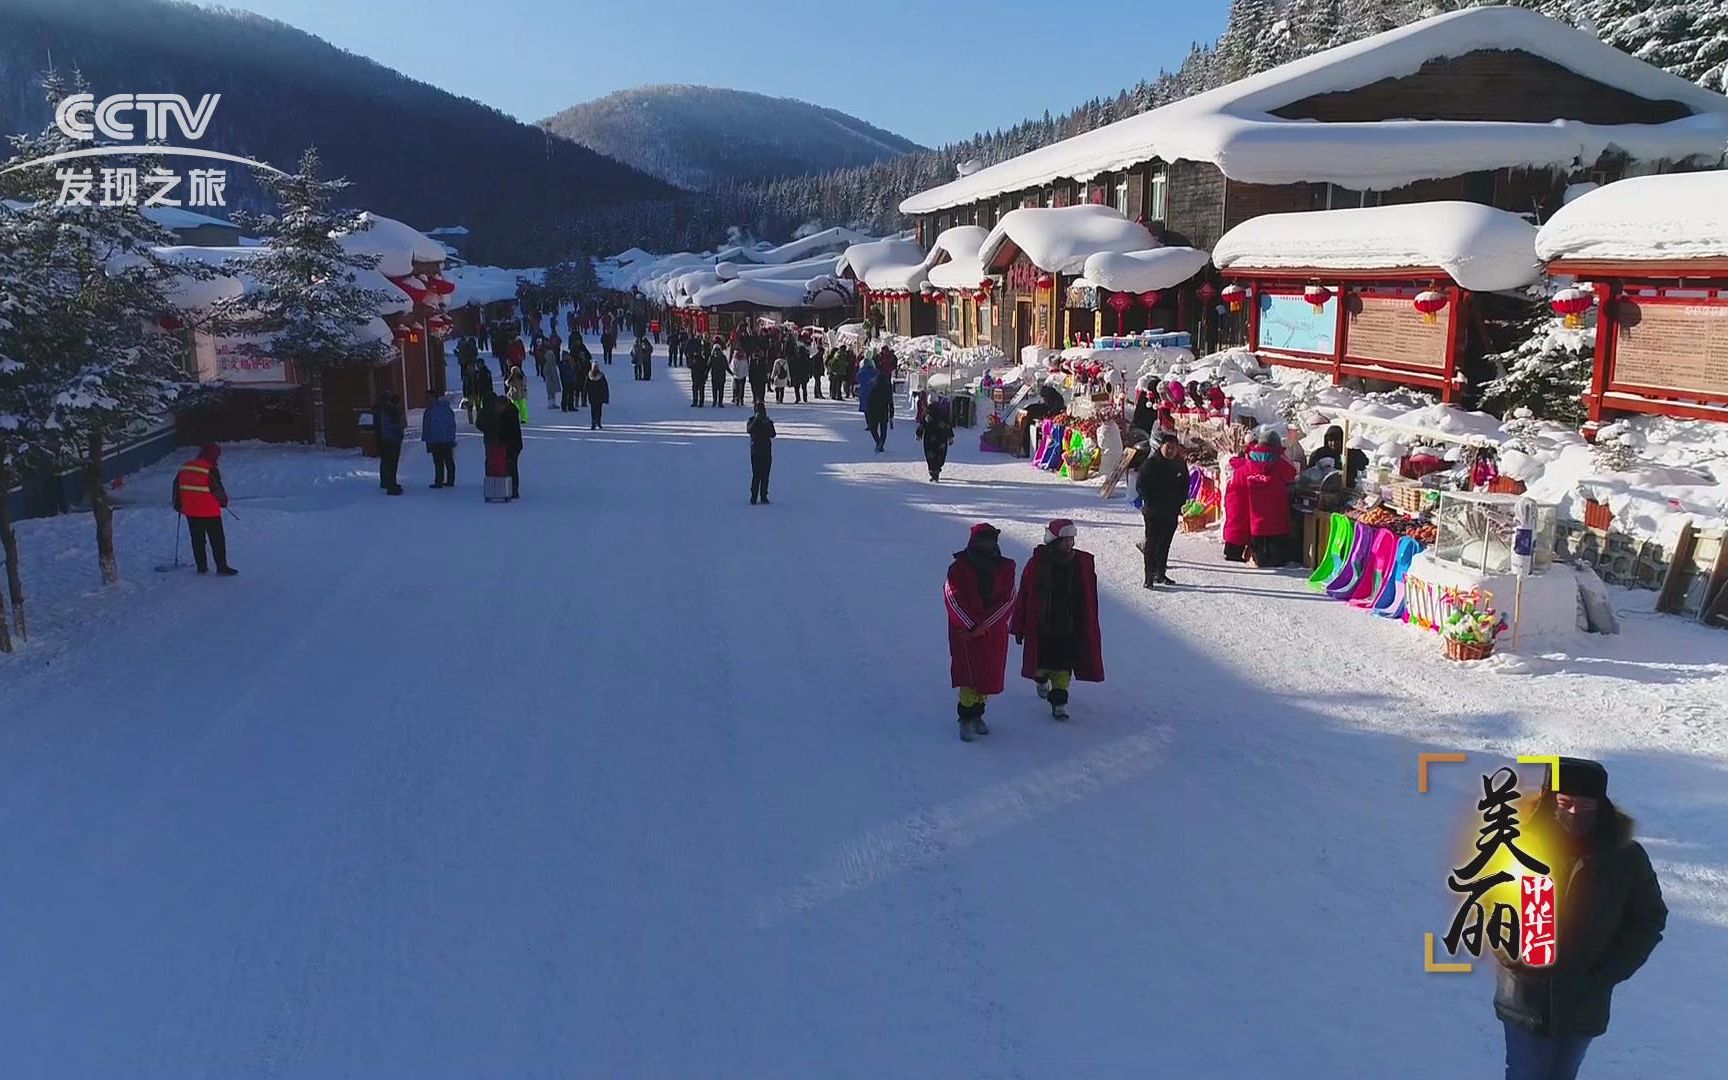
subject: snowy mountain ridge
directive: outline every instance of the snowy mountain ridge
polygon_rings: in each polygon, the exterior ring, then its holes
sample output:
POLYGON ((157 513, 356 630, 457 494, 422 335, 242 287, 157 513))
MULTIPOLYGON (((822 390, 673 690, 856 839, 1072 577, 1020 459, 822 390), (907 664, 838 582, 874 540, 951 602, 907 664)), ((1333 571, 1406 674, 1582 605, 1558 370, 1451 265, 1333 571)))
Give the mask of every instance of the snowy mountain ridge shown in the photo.
POLYGON ((779 98, 741 90, 678 84, 639 86, 565 109, 539 123, 543 128, 682 187, 705 191, 732 182, 805 174, 863 165, 924 150, 915 143, 845 113, 791 98, 779 98))

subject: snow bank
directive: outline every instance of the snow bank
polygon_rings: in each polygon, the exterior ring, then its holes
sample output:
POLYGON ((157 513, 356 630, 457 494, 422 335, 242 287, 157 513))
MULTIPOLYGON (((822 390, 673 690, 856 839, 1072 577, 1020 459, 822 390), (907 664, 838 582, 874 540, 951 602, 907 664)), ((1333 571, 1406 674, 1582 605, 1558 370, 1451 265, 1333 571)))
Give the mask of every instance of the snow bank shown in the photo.
POLYGON ((387 277, 401 277, 411 273, 415 262, 442 263, 447 255, 442 244, 399 221, 364 211, 359 218, 369 226, 359 231, 338 234, 336 238, 345 251, 374 255, 380 257, 376 268, 387 277))
POLYGON ((1010 210, 987 236, 978 253, 983 266, 994 266, 1007 244, 1024 253, 1033 264, 1044 271, 1080 275, 1089 257, 1102 253, 1144 252, 1158 244, 1144 226, 1129 220, 1113 207, 1089 204, 1053 208, 1035 207, 1010 210))
POLYGON ((1084 263, 1082 277, 1089 283, 1112 291, 1138 293, 1173 288, 1204 269, 1212 259, 1206 252, 1186 247, 1159 247, 1148 250, 1125 252, 1101 252, 1088 257, 1084 263))
POLYGON ((1728 258, 1728 172, 1715 171, 1634 177, 1593 190, 1564 205, 1539 231, 1535 251, 1541 259, 1644 260, 1728 258))
POLYGON ((899 205, 903 214, 927 213, 1065 179, 1083 180, 1155 159, 1212 162, 1230 179, 1259 184, 1330 182, 1355 190, 1385 190, 1424 180, 1510 167, 1571 167, 1593 163, 1609 147, 1618 147, 1636 159, 1719 162, 1728 138, 1728 99, 1627 55, 1586 33, 1525 9, 1485 6, 1443 14, 1322 52, 1022 155, 912 196, 899 205), (1271 111, 1315 95, 1354 89, 1382 80, 1412 75, 1430 61, 1487 49, 1526 51, 1576 73, 1649 99, 1678 101, 1698 114, 1664 124, 1601 126, 1563 120, 1545 124, 1472 121, 1315 122, 1280 118, 1271 111))
POLYGON ((1542 272, 1536 253, 1536 228, 1515 214, 1474 203, 1448 201, 1403 205, 1262 215, 1242 223, 1227 231, 1214 248, 1213 259, 1220 269, 1271 269, 1305 267, 1334 270, 1440 268, 1466 289, 1495 292, 1530 285, 1542 272))

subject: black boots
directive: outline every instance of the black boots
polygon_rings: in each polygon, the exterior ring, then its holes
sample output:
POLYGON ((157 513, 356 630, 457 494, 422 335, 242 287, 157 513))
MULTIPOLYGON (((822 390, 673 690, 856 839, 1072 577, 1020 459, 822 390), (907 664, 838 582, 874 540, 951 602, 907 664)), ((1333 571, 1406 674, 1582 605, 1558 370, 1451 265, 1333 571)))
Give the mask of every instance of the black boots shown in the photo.
POLYGON ((975 735, 988 735, 989 730, 984 721, 985 704, 981 702, 970 706, 963 704, 956 705, 960 730, 960 737, 963 741, 972 742, 975 735))

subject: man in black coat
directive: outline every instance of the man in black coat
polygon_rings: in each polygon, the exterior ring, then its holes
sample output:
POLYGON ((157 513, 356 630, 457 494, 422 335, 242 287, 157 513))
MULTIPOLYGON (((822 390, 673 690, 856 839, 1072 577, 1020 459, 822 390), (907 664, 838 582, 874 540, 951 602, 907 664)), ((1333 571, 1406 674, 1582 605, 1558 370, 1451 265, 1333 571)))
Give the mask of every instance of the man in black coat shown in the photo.
POLYGON ((704 408, 707 385, 709 357, 706 346, 700 338, 691 338, 684 342, 682 349, 690 375, 692 394, 692 408, 704 408))
POLYGON ((1493 954, 1500 961, 1494 1007, 1506 1030, 1506 1080, 1573 1080, 1591 1040, 1607 1031, 1613 988, 1639 970, 1663 936, 1667 913, 1657 878, 1645 850, 1632 837, 1633 823, 1607 796, 1608 774, 1596 761, 1561 757, 1557 784, 1549 777, 1530 819, 1533 830, 1550 821, 1558 824, 1567 849, 1553 872, 1556 916, 1554 964, 1537 968, 1493 954))
POLYGON ((713 407, 724 407, 725 382, 729 374, 728 358, 723 343, 718 339, 711 342, 708 361, 711 403, 713 407))
POLYGON ((758 401, 755 406, 755 413, 747 422, 746 427, 750 442, 751 476, 751 504, 769 504, 768 487, 772 463, 772 442, 776 434, 772 420, 767 415, 765 403, 758 401))
MULTIPOLYGON (((580 338, 572 340, 572 365, 574 376, 574 387, 573 406, 579 410, 586 402, 587 376, 594 364, 592 352, 580 338)), ((569 392, 569 384, 565 388, 569 392)))
POLYGON ((1167 431, 1154 435, 1154 452, 1141 467, 1136 486, 1145 528, 1144 551, 1144 588, 1151 589, 1160 584, 1175 584, 1167 575, 1168 555, 1182 507, 1187 500, 1189 487, 1189 469, 1175 436, 1167 431))
POLYGON ((892 379, 884 375, 879 375, 872 384, 865 405, 865 416, 868 430, 879 453, 885 451, 885 445, 894 411, 892 379))
POLYGON ((519 498, 520 492, 519 460, 524 444, 521 425, 521 417, 515 403, 503 398, 498 398, 494 409, 490 442, 503 447, 506 454, 508 472, 511 482, 511 499, 519 498))
POLYGON ((764 406, 767 385, 772 363, 768 347, 765 342, 759 342, 750 353, 748 367, 748 375, 754 406, 764 406))
POLYGON ((948 414, 948 405, 942 401, 933 401, 927 407, 924 420, 915 433, 922 443, 931 481, 939 481, 949 447, 954 437, 954 429, 948 414))
POLYGON ((404 494, 396 476, 406 432, 406 418, 396 394, 387 389, 380 392, 373 406, 373 419, 380 460, 380 487, 393 497, 404 494))

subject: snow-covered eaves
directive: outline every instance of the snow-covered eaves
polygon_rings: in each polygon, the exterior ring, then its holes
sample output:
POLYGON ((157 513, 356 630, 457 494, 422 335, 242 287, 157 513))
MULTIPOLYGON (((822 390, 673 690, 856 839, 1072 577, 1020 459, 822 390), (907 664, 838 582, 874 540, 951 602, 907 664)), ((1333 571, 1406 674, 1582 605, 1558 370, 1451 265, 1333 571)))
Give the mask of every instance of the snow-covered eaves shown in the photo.
POLYGON ((844 250, 836 272, 845 273, 848 269, 855 278, 872 290, 908 290, 918 288, 924 279, 925 254, 915 240, 901 236, 851 245, 844 250))
POLYGON ((443 245, 402 222, 365 211, 359 217, 370 226, 358 231, 339 234, 337 240, 346 252, 378 255, 377 269, 387 277, 402 277, 411 273, 415 262, 442 263, 447 255, 443 245))
POLYGON ((1728 259, 1728 172, 1715 171, 1645 176, 1619 181, 1586 193, 1560 209, 1538 232, 1535 251, 1542 260, 1652 261, 1728 259))
POLYGON ((989 234, 988 230, 980 226, 965 225, 949 228, 938 235, 927 259, 927 277, 931 284, 941 289, 970 290, 977 288, 987 274, 978 254, 989 234))
POLYGON ((1203 270, 1212 260, 1207 252, 1187 247, 1158 247, 1153 249, 1123 253, 1103 252, 1092 255, 1084 262, 1082 278, 1088 283, 1111 291, 1137 293, 1174 288, 1203 270))
POLYGON ((518 294, 518 279, 527 275, 528 271, 491 266, 466 265, 457 267, 446 267, 440 275, 455 285, 455 290, 446 297, 446 307, 454 309, 473 303, 482 305, 502 301, 514 301, 518 294))
POLYGON ((920 215, 1066 179, 1081 181, 1155 159, 1209 162, 1233 180, 1256 184, 1331 183, 1358 190, 1385 190, 1431 179, 1518 166, 1571 168, 1591 164, 1614 146, 1638 160, 1719 162, 1728 139, 1728 99, 1621 52, 1583 32, 1525 9, 1484 6, 1443 14, 1297 60, 1233 83, 1029 152, 909 197, 899 205, 903 213, 920 215), (1591 79, 1651 100, 1675 100, 1695 115, 1656 125, 1593 125, 1563 120, 1547 123, 1444 121, 1320 122, 1284 119, 1271 112, 1316 95, 1350 90, 1416 73, 1428 62, 1484 50, 1524 51, 1591 79))
POLYGON ((1158 242, 1143 225, 1128 220, 1115 208, 1091 203, 1057 208, 1024 208, 1008 212, 987 236, 979 249, 979 258, 984 267, 995 267, 1007 255, 1009 246, 1019 250, 1039 269, 1055 273, 1080 274, 1089 258, 1104 252, 1125 253, 1155 248, 1158 242))
MULTIPOLYGON (((176 245, 153 248, 153 252, 163 263, 201 266, 214 272, 200 277, 178 275, 167 278, 164 284, 165 295, 176 308, 195 312, 207 310, 220 302, 239 299, 257 288, 257 279, 245 269, 248 263, 269 253, 269 248, 261 246, 221 247, 176 245)), ((413 301, 377 269, 363 268, 349 271, 350 281, 376 294, 379 301, 376 308, 379 315, 404 314, 414 309, 413 301)), ((133 255, 115 261, 114 265, 137 264, 140 260, 133 255)))
POLYGON ((783 265, 805 260, 823 252, 839 253, 851 245, 871 242, 875 238, 868 234, 841 227, 833 227, 807 235, 778 246, 756 247, 752 248, 736 247, 725 249, 716 257, 724 261, 745 262, 763 265, 783 265))
POLYGON ((1536 281, 1542 271, 1535 249, 1536 228, 1515 214, 1475 203, 1446 201, 1389 206, 1263 215, 1229 229, 1213 250, 1212 261, 1222 270, 1237 271, 1311 268, 1340 271, 1408 270, 1444 272, 1461 286, 1478 292, 1517 289, 1536 281))
POLYGON ((846 302, 850 294, 848 289, 831 287, 833 279, 827 276, 803 281, 754 277, 742 277, 718 282, 696 289, 689 299, 694 306, 711 308, 743 303, 767 309, 780 310, 814 307, 837 307, 846 302))

